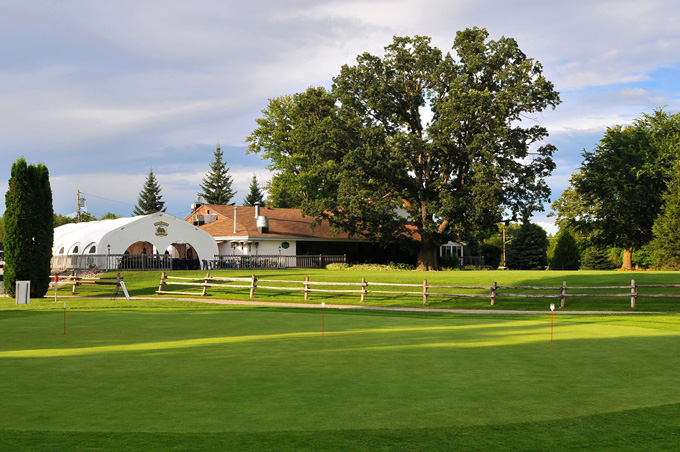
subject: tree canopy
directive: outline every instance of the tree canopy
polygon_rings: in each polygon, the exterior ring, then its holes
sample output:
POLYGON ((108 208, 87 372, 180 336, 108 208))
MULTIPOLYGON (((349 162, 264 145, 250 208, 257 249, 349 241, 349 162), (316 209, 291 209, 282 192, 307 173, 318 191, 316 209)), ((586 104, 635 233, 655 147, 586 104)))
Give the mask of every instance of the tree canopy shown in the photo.
POLYGON ((45 164, 28 165, 24 158, 20 158, 12 166, 8 189, 5 199, 5 210, 3 218, 6 234, 4 242, 5 259, 4 274, 4 283, 7 294, 15 295, 15 281, 30 280, 32 297, 42 297, 48 292, 53 242, 53 215, 52 194, 49 178, 49 172, 45 164))
POLYGON ((261 190, 258 185, 257 178, 254 174, 249 187, 249 192, 244 201, 244 206, 254 206, 258 203, 261 207, 265 205, 265 201, 264 196, 261 190))
POLYGON ((203 191, 197 194, 204 199, 205 203, 212 204, 224 205, 228 204, 236 193, 232 189, 232 179, 229 173, 229 169, 223 159, 223 153, 219 144, 217 146, 214 155, 214 161, 209 164, 210 170, 203 179, 200 188, 203 191))
POLYGON ((511 245, 507 254, 507 267, 513 270, 544 270, 548 263, 547 252, 549 244, 546 231, 538 225, 528 222, 524 222, 519 229, 511 245))
POLYGON ((436 269, 436 249, 443 243, 470 232, 493 227, 504 212, 513 217, 526 217, 540 209, 551 192, 544 180, 554 168, 552 144, 537 145, 547 136, 547 130, 530 119, 532 115, 560 103, 558 94, 542 74, 541 64, 522 53, 514 39, 487 40, 487 30, 475 28, 458 32, 453 44, 456 57, 431 46, 429 37, 395 37, 382 58, 366 53, 358 56, 356 65, 343 65, 330 90, 312 87, 303 93, 272 99, 249 138, 249 152, 261 152, 275 174, 270 186, 270 199, 281 199, 291 207, 300 207, 305 214, 328 220, 333 229, 384 243, 409 242, 417 244, 419 268, 436 269))
POLYGON ((161 188, 156 177, 155 176, 151 168, 146 179, 144 186, 138 198, 137 204, 133 210, 133 215, 146 215, 158 212, 165 212, 166 208, 164 207, 165 203, 162 201, 161 188))
POLYGON ((570 186, 553 205, 559 223, 573 226, 586 235, 589 241, 596 246, 618 246, 624 249, 623 269, 632 269, 632 251, 645 245, 652 239, 654 223, 664 203, 663 198, 672 175, 671 169, 680 149, 680 114, 672 115, 662 110, 658 110, 651 114, 646 114, 634 121, 632 125, 608 128, 598 146, 592 151, 583 151, 584 160, 578 172, 572 175, 570 186))

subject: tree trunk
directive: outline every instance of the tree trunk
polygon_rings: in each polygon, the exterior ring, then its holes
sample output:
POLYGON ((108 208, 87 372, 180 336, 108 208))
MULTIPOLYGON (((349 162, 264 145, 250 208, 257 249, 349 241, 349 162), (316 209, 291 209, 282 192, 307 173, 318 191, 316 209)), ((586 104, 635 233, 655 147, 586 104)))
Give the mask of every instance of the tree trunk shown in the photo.
POLYGON ((632 263, 632 248, 628 248, 623 250, 623 261, 622 265, 621 270, 629 270, 627 271, 633 270, 632 263))
POLYGON ((434 270, 438 270, 437 249, 439 248, 424 245, 418 252, 417 263, 417 270, 423 270, 427 271, 434 270))

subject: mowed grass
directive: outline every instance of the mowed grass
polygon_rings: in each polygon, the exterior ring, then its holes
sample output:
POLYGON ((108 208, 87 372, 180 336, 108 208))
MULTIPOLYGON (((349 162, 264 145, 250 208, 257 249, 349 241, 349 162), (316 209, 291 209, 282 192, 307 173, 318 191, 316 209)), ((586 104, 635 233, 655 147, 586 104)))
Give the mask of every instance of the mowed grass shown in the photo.
POLYGON ((680 442, 680 315, 555 316, 554 342, 550 342, 550 315, 519 316, 377 313, 325 309, 323 337, 321 310, 260 308, 191 310, 76 310, 67 312, 67 334, 63 335, 63 312, 0 311, 0 449, 41 451, 104 450, 202 450, 363 451, 388 450, 674 450, 680 442))
MULTIPOLYGON (((565 308, 571 310, 630 311, 630 285, 633 278, 638 285, 651 284, 680 284, 680 272, 556 271, 449 271, 439 272, 305 269, 288 269, 284 270, 231 270, 211 271, 210 276, 227 277, 249 277, 254 274, 260 279, 259 286, 290 287, 290 290, 272 290, 257 288, 255 300, 262 301, 304 303, 301 282, 307 277, 312 281, 324 281, 360 283, 363 277, 370 283, 364 305, 390 307, 422 307, 422 285, 425 278, 430 285, 469 286, 490 287, 495 281, 500 286, 527 286, 560 287, 565 280, 568 286, 567 293, 617 293, 623 296, 606 298, 582 297, 567 298, 565 308), (594 290, 574 289, 578 286, 584 287, 603 286, 625 286, 628 288, 594 290), (404 283, 420 285, 420 287, 379 286, 370 284, 375 282, 400 284, 404 283), (414 293, 410 295, 376 293, 375 291, 409 291, 414 293), (299 281, 295 284, 267 283, 266 280, 282 280, 299 281)), ((161 271, 122 272, 131 297, 145 297, 153 300, 125 302, 121 293, 114 299, 112 286, 96 285, 83 285, 78 288, 78 294, 87 297, 99 297, 100 301, 76 302, 71 304, 74 308, 147 307, 175 307, 186 308, 191 302, 174 302, 169 299, 200 297, 201 288, 169 284, 164 290, 193 292, 193 295, 156 295, 160 280, 161 271)), ((484 298, 429 296, 429 309, 539 310, 547 310, 550 303, 560 303, 558 298, 509 298, 498 295, 495 306, 490 306, 487 289, 429 289, 436 292, 485 294, 484 298)), ((680 312, 680 298, 645 298, 641 296, 637 300, 635 311, 680 312)), ((360 295, 356 293, 331 293, 316 292, 310 294, 309 303, 360 304, 360 295)), ((250 300, 248 288, 208 288, 207 300, 250 300)), ((208 271, 176 271, 167 273, 172 276, 197 278, 195 282, 201 282, 208 271)), ((680 288, 640 288, 640 294, 667 293, 680 295, 680 288)), ((36 300, 33 308, 54 309, 53 295, 51 291, 45 300, 36 300)), ((317 289, 360 290, 358 286, 316 286, 317 289)), ((0 300, 0 309, 17 309, 10 300, 0 300)), ((72 285, 60 287, 59 297, 69 297, 72 285)), ((501 289, 498 293, 540 293, 514 289, 501 289)), ((560 290, 541 291, 547 295, 558 295, 560 290)))

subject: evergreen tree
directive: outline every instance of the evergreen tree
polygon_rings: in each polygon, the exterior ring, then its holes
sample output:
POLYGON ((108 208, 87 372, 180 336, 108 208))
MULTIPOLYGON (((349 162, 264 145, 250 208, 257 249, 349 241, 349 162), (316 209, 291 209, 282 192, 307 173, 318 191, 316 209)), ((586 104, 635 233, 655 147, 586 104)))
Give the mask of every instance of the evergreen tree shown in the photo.
POLYGON ((680 270, 680 165, 676 164, 675 174, 668 190, 664 196, 664 206, 653 227, 654 238, 650 244, 650 248, 652 252, 652 260, 655 267, 665 269, 680 270))
POLYGON ((31 281, 31 297, 43 297, 47 292, 49 286, 53 240, 53 215, 52 194, 47 166, 41 164, 28 166, 24 159, 20 158, 13 164, 5 201, 4 223, 6 232, 4 244, 5 256, 4 281, 6 292, 14 297, 16 281, 31 281))
POLYGON ((223 154, 218 144, 214 155, 215 159, 210 165, 210 171, 203 179, 200 185, 202 192, 197 194, 203 198, 206 204, 211 204, 224 205, 228 204, 236 193, 232 189, 232 179, 229 173, 229 169, 223 161, 223 154))
POLYGON ((254 206, 257 204, 264 207, 265 203, 264 196, 257 183, 257 179, 255 175, 253 175, 249 189, 249 194, 245 197, 244 204, 246 206, 254 206))
POLYGON ((517 270, 543 270, 547 265, 547 250, 549 243, 545 230, 538 225, 527 222, 523 223, 516 235, 507 254, 507 265, 510 269, 517 270))
POLYGON ((594 246, 586 248, 582 256, 581 263, 581 268, 587 270, 610 270, 615 269, 620 266, 613 258, 612 253, 608 250, 604 250, 594 246))
POLYGON ((569 230, 565 229, 559 233, 553 254, 550 261, 550 266, 551 270, 578 270, 580 267, 580 252, 578 244, 576 240, 569 230))
POLYGON ((160 200, 163 198, 160 193, 161 188, 154 174, 151 168, 142 190, 138 198, 137 204, 133 211, 133 215, 146 215, 158 212, 165 212, 164 202, 160 200))

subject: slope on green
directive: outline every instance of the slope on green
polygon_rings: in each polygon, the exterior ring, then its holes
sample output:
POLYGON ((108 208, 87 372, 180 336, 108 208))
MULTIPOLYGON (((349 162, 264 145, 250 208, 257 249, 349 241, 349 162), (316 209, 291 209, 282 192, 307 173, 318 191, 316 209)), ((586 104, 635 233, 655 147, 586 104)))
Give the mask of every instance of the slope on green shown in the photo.
POLYGON ((550 316, 473 316, 369 314, 326 310, 322 337, 320 312, 267 309, 224 309, 188 311, 110 311, 68 312, 66 336, 61 312, 0 311, 0 401, 0 450, 288 450, 439 450, 445 448, 513 450, 573 450, 599 444, 598 450, 618 450, 629 442, 663 451, 680 428, 680 316, 558 317, 555 326, 555 342, 550 343, 550 316))

